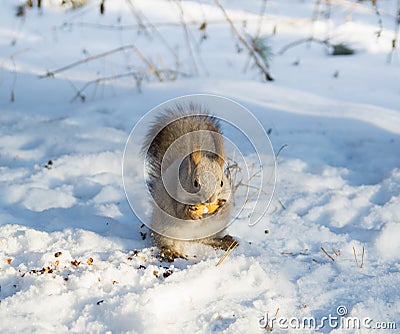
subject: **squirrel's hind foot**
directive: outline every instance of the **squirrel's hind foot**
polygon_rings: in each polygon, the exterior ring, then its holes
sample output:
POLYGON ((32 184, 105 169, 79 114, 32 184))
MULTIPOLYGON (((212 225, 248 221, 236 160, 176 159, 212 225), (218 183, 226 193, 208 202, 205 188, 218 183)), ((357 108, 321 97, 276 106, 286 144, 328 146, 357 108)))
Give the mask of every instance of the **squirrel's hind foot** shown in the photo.
MULTIPOLYGON (((184 247, 176 247, 176 245, 169 245, 164 244, 159 246, 160 250, 157 257, 161 261, 168 262, 172 262, 176 259, 181 258, 187 260, 189 259, 189 256, 183 253, 184 247)), ((214 237, 201 240, 199 243, 208 246, 212 247, 217 250, 221 250, 226 251, 231 248, 235 246, 239 245, 239 243, 236 239, 229 235, 225 235, 224 237, 214 237)))
POLYGON ((160 251, 157 256, 160 261, 169 262, 174 262, 175 259, 180 258, 188 260, 188 256, 177 251, 173 249, 166 247, 162 247, 160 250, 160 251))
POLYGON ((220 249, 226 251, 230 248, 236 243, 238 246, 239 244, 239 243, 236 239, 229 235, 225 235, 225 236, 221 238, 217 237, 209 239, 203 243, 214 248, 215 249, 220 249))

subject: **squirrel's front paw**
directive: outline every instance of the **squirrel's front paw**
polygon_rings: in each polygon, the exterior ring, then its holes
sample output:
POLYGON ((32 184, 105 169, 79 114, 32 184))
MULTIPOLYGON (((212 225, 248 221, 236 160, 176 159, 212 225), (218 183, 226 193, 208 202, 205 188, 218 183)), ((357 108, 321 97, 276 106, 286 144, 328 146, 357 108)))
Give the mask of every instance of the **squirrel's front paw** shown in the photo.
POLYGON ((186 210, 186 214, 189 218, 191 220, 198 220, 206 217, 210 215, 214 214, 218 211, 225 205, 226 201, 225 199, 219 199, 212 203, 201 203, 196 205, 192 205, 188 206, 186 210))
POLYGON ((176 250, 166 247, 162 247, 158 255, 159 260, 161 261, 170 262, 174 262, 174 260, 178 258, 182 258, 187 260, 188 258, 187 256, 181 253, 176 250))
POLYGON ((201 209, 197 206, 193 205, 187 207, 186 214, 190 220, 198 220, 202 218, 204 212, 202 208, 201 209))

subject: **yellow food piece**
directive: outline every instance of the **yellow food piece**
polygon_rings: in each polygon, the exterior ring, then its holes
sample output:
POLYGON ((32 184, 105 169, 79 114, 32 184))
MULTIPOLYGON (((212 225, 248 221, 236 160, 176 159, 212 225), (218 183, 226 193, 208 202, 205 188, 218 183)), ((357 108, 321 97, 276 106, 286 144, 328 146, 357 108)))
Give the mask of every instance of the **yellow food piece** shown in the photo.
POLYGON ((196 214, 200 216, 203 214, 207 213, 208 211, 207 207, 206 205, 201 203, 202 204, 199 204, 195 205, 193 210, 192 211, 196 214))
POLYGON ((212 213, 216 211, 220 206, 220 202, 218 201, 214 202, 216 203, 206 204, 207 210, 208 208, 208 213, 212 213))
POLYGON ((194 206, 194 210, 193 210, 197 215, 210 214, 214 213, 220 206, 220 202, 218 199, 216 202, 209 204, 201 203, 194 206))

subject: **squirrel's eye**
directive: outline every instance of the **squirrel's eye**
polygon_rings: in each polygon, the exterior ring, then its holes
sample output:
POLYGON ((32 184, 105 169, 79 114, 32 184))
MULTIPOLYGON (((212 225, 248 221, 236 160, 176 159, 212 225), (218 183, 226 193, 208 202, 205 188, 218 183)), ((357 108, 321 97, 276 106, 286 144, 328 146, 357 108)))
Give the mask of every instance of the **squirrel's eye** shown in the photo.
POLYGON ((220 186, 223 187, 223 183, 224 184, 222 180, 221 179, 220 186))
POLYGON ((196 180, 194 180, 194 187, 197 188, 199 187, 199 182, 196 180))

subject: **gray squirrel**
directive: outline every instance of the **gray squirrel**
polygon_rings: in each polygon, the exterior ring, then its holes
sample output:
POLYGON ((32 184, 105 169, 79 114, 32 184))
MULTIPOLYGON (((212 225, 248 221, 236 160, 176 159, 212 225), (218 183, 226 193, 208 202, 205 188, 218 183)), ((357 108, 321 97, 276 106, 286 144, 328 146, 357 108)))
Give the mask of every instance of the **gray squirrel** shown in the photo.
MULTIPOLYGON (((210 234, 205 237, 201 235, 195 240, 185 240, 168 237, 163 233, 157 233, 164 228, 167 229, 174 225, 177 236, 188 226, 187 221, 195 222, 200 230, 209 224, 219 224, 223 230, 229 219, 231 203, 231 185, 224 168, 226 158, 224 144, 219 123, 215 117, 209 115, 200 105, 190 104, 186 105, 176 105, 158 116, 148 131, 143 149, 148 177, 147 181, 153 200, 153 211, 152 224, 159 227, 153 230, 153 238, 160 251, 159 255, 162 260, 172 261, 176 258, 188 258, 184 248, 196 242, 226 250, 235 240, 229 235, 222 237, 220 232, 210 234)), ((196 235, 196 231, 191 227, 190 235, 196 235)))

